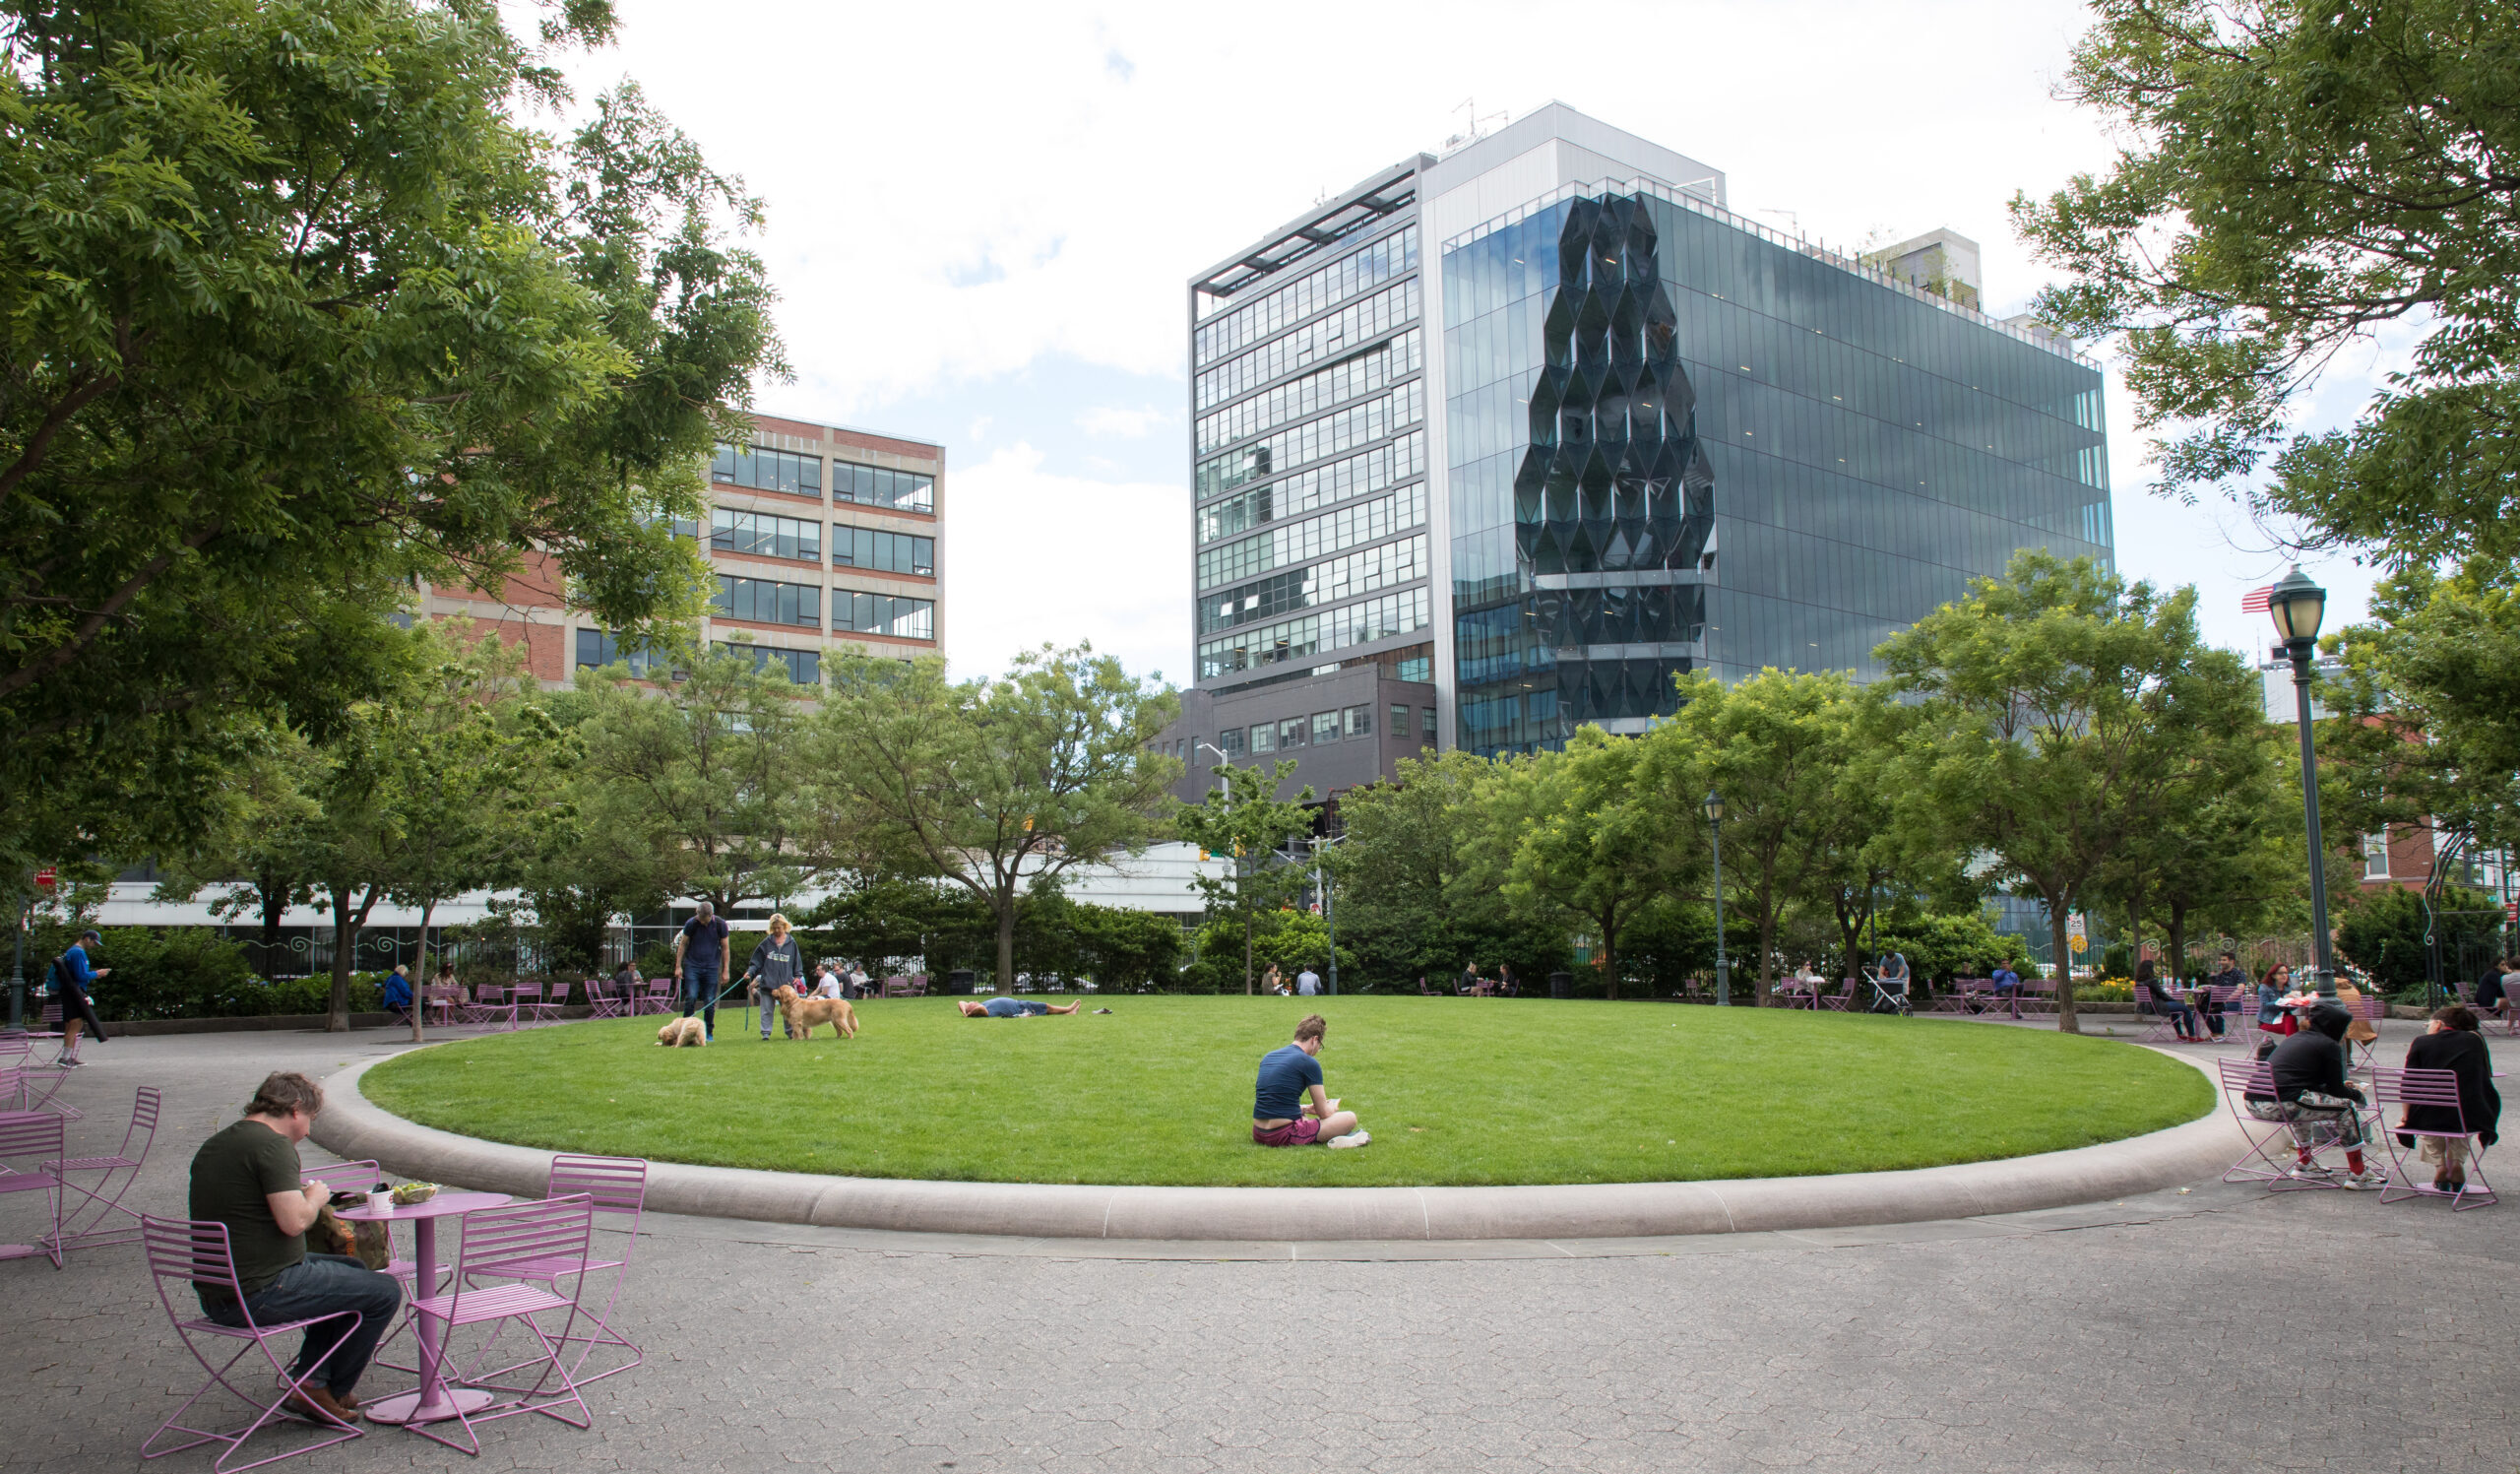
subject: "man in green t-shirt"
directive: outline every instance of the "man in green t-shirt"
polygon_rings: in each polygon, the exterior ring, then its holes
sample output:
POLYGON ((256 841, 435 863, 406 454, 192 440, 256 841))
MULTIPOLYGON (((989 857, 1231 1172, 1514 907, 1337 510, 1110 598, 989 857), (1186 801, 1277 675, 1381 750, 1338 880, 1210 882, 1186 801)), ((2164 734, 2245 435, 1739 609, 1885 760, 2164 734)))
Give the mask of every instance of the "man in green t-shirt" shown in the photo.
POLYGON ((295 1143, 304 1140, 323 1103, 320 1087, 301 1073, 276 1071, 261 1084, 241 1120, 208 1138, 192 1161, 189 1217, 225 1224, 244 1304, 241 1310, 223 1288, 195 1285, 206 1315, 224 1325, 243 1326, 248 1312, 256 1325, 278 1324, 349 1311, 359 1317, 347 1330, 338 1318, 309 1327, 290 1375, 304 1389, 289 1399, 289 1410, 321 1421, 355 1422, 359 1418, 354 1386, 403 1300, 399 1282, 347 1256, 307 1252, 304 1237, 330 1196, 322 1184, 302 1184, 295 1143))

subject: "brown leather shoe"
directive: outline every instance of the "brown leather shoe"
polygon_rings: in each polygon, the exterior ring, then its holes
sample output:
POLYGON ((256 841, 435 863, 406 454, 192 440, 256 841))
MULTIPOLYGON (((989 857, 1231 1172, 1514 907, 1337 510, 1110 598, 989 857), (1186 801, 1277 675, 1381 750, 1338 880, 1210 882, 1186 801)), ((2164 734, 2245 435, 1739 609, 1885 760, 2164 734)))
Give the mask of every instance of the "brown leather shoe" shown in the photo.
POLYGON ((308 1386, 287 1398, 286 1408, 299 1416, 321 1424, 355 1425, 363 1416, 353 1408, 340 1403, 327 1388, 308 1386))

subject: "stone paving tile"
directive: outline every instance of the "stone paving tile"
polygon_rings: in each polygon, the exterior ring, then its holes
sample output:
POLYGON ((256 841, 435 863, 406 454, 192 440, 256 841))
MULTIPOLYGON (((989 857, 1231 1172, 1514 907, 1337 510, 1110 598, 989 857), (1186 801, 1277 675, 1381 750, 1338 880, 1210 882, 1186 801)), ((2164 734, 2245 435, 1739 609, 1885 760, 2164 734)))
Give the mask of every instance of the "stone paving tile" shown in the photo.
MULTIPOLYGON (((592 1390, 593 1431, 526 1417, 488 1426, 479 1463, 390 1429, 285 1468, 749 1471, 788 1466, 904 1474, 1006 1470, 1247 1474, 1301 1470, 2512 1470, 2520 1466, 2520 1416, 2502 1395, 2520 1317, 2520 1237, 2493 1208, 2461 1215, 2343 1193, 2265 1195, 2207 1184, 2192 1193, 2001 1220, 1859 1233, 1534 1247, 1454 1259, 1382 1246, 1240 1247, 1240 1257, 1028 1241, 1013 1246, 671 1218, 647 1237, 620 1325, 651 1349, 648 1364, 592 1390)), ((200 1469, 207 1451, 143 1466, 138 1443, 194 1384, 130 1247, 80 1254, 58 1275, 41 1261, 0 1264, 0 1364, 13 1370, 0 1465, 12 1470, 200 1469)), ((169 1122, 134 1201, 178 1210, 189 1152, 277 1064, 322 1071, 392 1048, 381 1036, 231 1035, 113 1042, 67 1088, 91 1119, 73 1126, 73 1151, 111 1145, 134 1084, 156 1078, 169 1091, 169 1122)), ((0 1203, 0 1238, 26 1233, 22 1203, 0 1203)))

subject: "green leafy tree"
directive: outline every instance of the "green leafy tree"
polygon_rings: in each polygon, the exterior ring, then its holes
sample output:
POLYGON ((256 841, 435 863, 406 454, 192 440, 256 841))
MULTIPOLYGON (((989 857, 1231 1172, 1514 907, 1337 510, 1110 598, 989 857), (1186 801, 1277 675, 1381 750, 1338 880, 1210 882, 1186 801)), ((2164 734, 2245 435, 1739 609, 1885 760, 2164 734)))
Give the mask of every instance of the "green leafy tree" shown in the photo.
MULTIPOLYGON (((1419 978, 1444 984, 1466 965, 1511 965, 1519 977, 1535 982, 1566 965, 1570 938, 1564 919, 1484 904, 1470 877, 1480 866, 1463 856, 1463 847, 1480 843, 1478 789, 1492 767, 1487 759, 1457 751, 1398 760, 1393 780, 1343 793, 1338 805, 1345 838, 1325 855, 1335 874, 1335 905, 1341 940, 1364 976, 1413 992, 1419 978)), ((1343 988, 1350 966, 1342 961, 1343 988)))
MULTIPOLYGON (((1944 607, 1879 647, 1893 689, 1918 698, 1920 708, 1901 759, 1903 826, 1955 853, 1983 854, 1992 872, 2044 901, 2056 958, 2070 959, 2066 918, 2091 898, 2108 867, 2162 819, 2198 745, 2261 723, 2257 678, 2231 654, 2202 644, 2194 624, 2192 588, 2162 595, 2143 582, 2130 586, 2085 557, 2066 561, 2035 548, 2017 553, 2003 580, 1977 580, 1966 600, 1944 607)), ((2070 969, 2059 976, 2059 1028, 2078 1031, 2070 969)))
POLYGON ((708 898, 722 914, 743 903, 796 895, 829 868, 829 853, 820 848, 813 791, 819 742, 805 700, 812 693, 791 683, 781 668, 758 668, 743 655, 676 656, 687 673, 659 692, 632 679, 620 665, 583 675, 587 706, 574 730, 585 750, 573 789, 576 813, 586 828, 578 853, 625 891, 708 898))
POLYGON ((2076 47, 2065 94, 2099 112, 2124 142, 2109 171, 2077 176, 2043 203, 2016 197, 2014 221, 2041 256, 2075 279, 2041 295, 2040 315, 2084 338, 2120 337, 2142 428, 2170 430, 2161 458, 2163 489, 2230 488, 2262 510, 2300 518, 2326 540, 2383 545, 2398 563, 2520 554, 2520 503, 2510 429, 2520 411, 2520 324, 2508 291, 2520 260, 2520 30, 2506 5, 2466 0, 2369 0, 2330 6, 2280 0, 2096 0, 2096 24, 2076 47), (2345 431, 2302 431, 2292 409, 2338 353, 2384 327, 2417 337, 2410 360, 2345 431))
POLYGON ((2430 955, 2436 939, 2449 965, 2455 966, 2462 941, 2491 943, 2497 930, 2499 905, 2491 894, 2460 886, 2446 886, 2437 901, 2430 901, 2419 890, 2383 885, 2363 894, 2352 894, 2340 910, 2336 940, 2338 951, 2387 993, 2403 993, 2425 987, 2430 979, 2430 955))
POLYGON ((1711 845, 1700 803, 1709 791, 1725 800, 1726 899, 1748 914, 1756 929, 1753 1002, 1765 1006, 1774 981, 1780 929, 1788 908, 1813 894, 1839 858, 1844 839, 1837 806, 1839 784, 1866 738, 1855 685, 1841 673, 1787 673, 1772 668, 1729 685, 1706 673, 1680 677, 1680 708, 1647 734, 1639 784, 1658 791, 1664 812, 1699 816, 1685 827, 1690 841, 1711 845))
POLYGON ((1223 876, 1201 873, 1196 882, 1211 922, 1228 918, 1240 929, 1244 993, 1256 993, 1256 941, 1260 917, 1289 904, 1309 880, 1309 868, 1288 863, 1281 849, 1312 831, 1311 791, 1307 786, 1290 801, 1277 798, 1298 764, 1285 758, 1268 767, 1239 768, 1228 762, 1211 770, 1224 784, 1207 795, 1201 804, 1180 809, 1173 818, 1176 833, 1212 856, 1232 860, 1232 869, 1223 876))
POLYGON ((1076 902, 1068 917, 1080 969, 1102 988, 1122 990, 1149 987, 1161 990, 1173 986, 1179 970, 1184 939, 1181 926, 1167 915, 1076 902))
POLYGON ((2323 693, 2341 717, 2319 724, 2323 809, 2349 845, 2353 836, 2422 821, 2480 849, 2520 847, 2520 578, 2475 566, 2446 575, 2427 568, 2409 569, 2384 580, 2373 599, 2370 619, 2342 633, 2343 673, 2323 693))
POLYGON ((609 38, 615 20, 606 0, 542 5, 533 40, 511 32, 501 7, 401 0, 142 0, 104 8, 11 0, 0 8, 0 855, 171 852, 203 833, 243 715, 289 727, 328 746, 396 679, 397 640, 386 618, 414 580, 496 589, 516 571, 559 576, 574 601, 616 627, 688 613, 698 603, 700 560, 664 519, 698 512, 701 463, 759 374, 779 374, 761 264, 726 241, 759 211, 626 86, 599 99, 587 125, 559 139, 522 125, 516 109, 562 101, 559 55, 609 38))
POLYGON ((1700 858, 1681 837, 1697 838, 1640 775, 1642 744, 1587 727, 1578 730, 1563 751, 1498 760, 1480 788, 1481 834, 1476 851, 1483 857, 1472 883, 1493 884, 1509 903, 1529 913, 1571 918, 1597 937, 1606 996, 1615 999, 1622 975, 1619 947, 1622 932, 1643 909, 1696 880, 1700 858))
POLYGON ((1001 993, 1013 989, 1019 905, 1028 891, 1077 866, 1142 851, 1160 835, 1180 762, 1152 751, 1153 738, 1179 711, 1172 690, 1131 677, 1115 660, 1082 645, 1026 652, 1002 679, 952 682, 940 659, 909 663, 866 657, 838 661, 817 726, 817 843, 872 872, 930 876, 963 889, 987 909, 996 925, 995 984, 1001 993))
POLYGON ((2288 768, 2289 735, 2276 736, 2263 727, 2205 733, 2177 761, 2155 822, 2136 832, 2104 868, 2095 892, 2107 900, 2103 909, 2123 922, 2130 946, 2139 943, 2147 923, 2159 923, 2166 945, 2168 976, 2185 976, 2188 935, 2199 921, 2217 933, 2245 931, 2264 924, 2274 899, 2287 896, 2301 882, 2301 831, 2299 795, 2298 783, 2288 768))

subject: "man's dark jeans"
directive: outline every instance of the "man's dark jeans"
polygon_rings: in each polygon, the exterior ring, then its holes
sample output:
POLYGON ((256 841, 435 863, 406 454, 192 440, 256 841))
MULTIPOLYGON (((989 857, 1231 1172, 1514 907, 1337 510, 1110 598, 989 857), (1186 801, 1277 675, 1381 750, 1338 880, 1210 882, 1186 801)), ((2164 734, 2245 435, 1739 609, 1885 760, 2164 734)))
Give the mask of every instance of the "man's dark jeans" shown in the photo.
MULTIPOLYGON (((392 1276, 366 1268, 357 1258, 312 1252, 246 1300, 255 1325, 268 1326, 346 1311, 358 1312, 359 1319, 345 1332, 343 1320, 309 1326, 290 1373, 296 1378, 321 1363, 323 1370, 316 1382, 338 1397, 351 1392, 403 1301, 402 1287, 392 1276)), ((223 1293, 197 1289, 206 1316, 221 1324, 239 1328, 246 1322, 223 1293)))
POLYGON ((706 1032, 713 1038, 719 968, 716 963, 686 962, 683 973, 683 1002, 681 1016, 687 1018, 696 1010, 704 1010, 706 1032))

